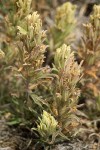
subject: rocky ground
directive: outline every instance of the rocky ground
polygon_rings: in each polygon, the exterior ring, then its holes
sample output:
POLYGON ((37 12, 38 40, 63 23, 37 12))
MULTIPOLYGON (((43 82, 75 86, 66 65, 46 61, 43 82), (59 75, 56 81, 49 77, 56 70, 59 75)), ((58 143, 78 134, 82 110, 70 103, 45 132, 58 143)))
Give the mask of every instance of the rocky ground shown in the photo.
MULTIPOLYGON (((34 143, 30 142, 32 141, 32 138, 28 132, 24 130, 13 127, 14 128, 7 126, 6 122, 4 118, 1 118, 0 123, 0 150, 38 150, 34 147, 34 143)), ((100 150, 100 128, 96 129, 94 129, 98 127, 88 129, 88 127, 83 127, 83 131, 81 133, 82 135, 78 138, 76 138, 71 141, 67 141, 63 143, 58 144, 53 147, 52 146, 52 150, 100 150)), ((89 124, 89 123, 90 122, 86 123, 89 124)))

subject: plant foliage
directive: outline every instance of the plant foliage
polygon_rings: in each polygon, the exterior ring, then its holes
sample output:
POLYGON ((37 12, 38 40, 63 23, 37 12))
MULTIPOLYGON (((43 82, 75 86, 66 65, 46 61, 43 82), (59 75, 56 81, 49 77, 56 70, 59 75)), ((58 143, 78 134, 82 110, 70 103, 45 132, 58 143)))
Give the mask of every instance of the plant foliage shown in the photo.
POLYGON ((91 99, 95 99, 97 104, 98 102, 98 100, 97 100, 100 94, 100 5, 95 5, 93 11, 93 12, 90 17, 89 23, 83 25, 83 34, 81 46, 78 52, 79 58, 82 60, 84 60, 83 65, 84 79, 85 79, 84 83, 82 87, 82 93, 84 97, 91 99))

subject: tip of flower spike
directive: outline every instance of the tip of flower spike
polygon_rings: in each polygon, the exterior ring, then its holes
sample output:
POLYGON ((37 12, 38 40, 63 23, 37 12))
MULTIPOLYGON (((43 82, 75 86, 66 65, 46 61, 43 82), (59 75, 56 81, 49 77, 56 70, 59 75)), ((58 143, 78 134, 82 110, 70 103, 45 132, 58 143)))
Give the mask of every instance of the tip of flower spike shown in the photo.
POLYGON ((93 10, 93 12, 91 16, 90 15, 91 20, 96 19, 96 18, 100 19, 100 5, 94 5, 93 10))
POLYGON ((54 21, 56 22, 56 26, 59 30, 64 31, 66 31, 70 29, 71 30, 73 29, 68 27, 70 23, 70 27, 76 23, 75 14, 76 6, 70 3, 71 2, 67 2, 65 3, 61 6, 57 8, 56 18, 55 16, 56 20, 54 21))
POLYGON ((57 125, 58 123, 52 115, 44 110, 43 109, 43 113, 41 117, 43 118, 40 119, 39 117, 40 123, 37 127, 37 130, 42 137, 45 138, 45 141, 49 136, 54 134, 54 131, 55 133, 57 129, 57 125))
POLYGON ((61 47, 56 50, 56 53, 54 59, 55 66, 58 68, 63 68, 66 61, 71 58, 74 60, 74 52, 71 52, 71 50, 70 46, 68 46, 65 44, 64 43, 61 47))

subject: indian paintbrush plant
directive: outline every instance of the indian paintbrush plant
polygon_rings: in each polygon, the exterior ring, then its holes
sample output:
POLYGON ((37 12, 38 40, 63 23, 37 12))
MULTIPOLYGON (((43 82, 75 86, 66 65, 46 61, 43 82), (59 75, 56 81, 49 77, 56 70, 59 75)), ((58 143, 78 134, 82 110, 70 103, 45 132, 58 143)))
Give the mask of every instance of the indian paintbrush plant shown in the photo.
POLYGON ((51 29, 52 36, 54 48, 55 50, 59 47, 64 43, 66 43, 66 40, 68 43, 67 39, 68 40, 67 38, 72 32, 75 27, 76 23, 75 13, 76 9, 76 6, 70 3, 71 2, 67 2, 65 3, 61 6, 60 6, 56 9, 55 22, 55 26, 52 28, 51 29))
POLYGON ((79 66, 75 60, 74 53, 75 52, 71 52, 70 46, 64 45, 57 49, 54 59, 53 72, 55 72, 57 76, 58 77, 54 80, 53 85, 51 89, 53 97, 52 100, 52 110, 57 120, 59 125, 61 128, 63 133, 68 134, 66 133, 70 134, 70 130, 71 132, 78 124, 79 119, 77 117, 75 114, 76 114, 78 110, 77 109, 78 98, 80 94, 80 90, 77 87, 77 85, 81 78, 81 65, 82 61, 79 66))
POLYGON ((84 80, 82 87, 82 95, 87 99, 96 101, 95 102, 95 112, 97 108, 97 110, 100 111, 100 105, 99 101, 100 93, 100 5, 95 5, 93 9, 93 13, 90 16, 90 18, 89 23, 85 24, 83 24, 83 33, 82 42, 78 52, 78 55, 80 60, 84 60, 83 64, 83 68, 84 80))
MULTIPOLYGON (((3 23, 3 27, 1 29, 4 34, 5 34, 4 38, 2 38, 1 48, 5 54, 5 56, 2 62, 0 70, 1 77, 1 82, 4 80, 3 85, 0 83, 1 86, 3 86, 1 89, 1 98, 3 94, 5 97, 6 100, 9 99, 10 92, 15 83, 12 81, 14 72, 15 70, 16 63, 18 54, 18 50, 16 46, 16 43, 18 39, 17 32, 18 31, 17 26, 21 24, 22 24, 24 16, 29 13, 31 9, 30 7, 31 3, 31 1, 25 1, 23 2, 20 0, 17 1, 15 0, 14 1, 10 0, 9 4, 5 1, 2 2, 2 5, 6 6, 7 4, 7 11, 4 16, 3 23), (6 93, 4 94, 2 93, 6 93)), ((2 103, 4 100, 3 98, 2 103)))
MULTIPOLYGON (((15 33, 13 34, 17 36, 9 42, 11 43, 6 43, 6 47, 3 48, 3 52, 5 53, 5 58, 4 56, 2 67, 0 71, 2 72, 1 75, 1 82, 5 81, 1 86, 5 87, 4 88, 3 93, 5 93, 6 90, 7 96, 6 100, 12 99, 13 100, 9 102, 14 106, 17 108, 15 109, 10 109, 16 114, 16 118, 22 118, 24 119, 28 117, 29 120, 29 113, 36 113, 35 115, 38 116, 36 112, 30 107, 37 107, 37 105, 32 106, 33 99, 35 98, 35 102, 41 107, 42 107, 40 103, 46 104, 44 103, 46 102, 42 102, 41 98, 31 92, 34 90, 34 93, 37 88, 38 84, 42 84, 49 81, 44 79, 46 78, 51 80, 51 78, 49 74, 50 68, 48 67, 44 67, 42 66, 44 59, 44 53, 46 49, 46 47, 43 43, 45 38, 45 31, 42 30, 42 23, 40 17, 37 13, 37 12, 30 13, 30 9, 31 1, 23 1, 23 2, 19 0, 20 1, 17 1, 18 12, 14 16, 17 23, 17 24, 12 26, 12 22, 10 27, 9 29, 9 25, 7 29, 7 34, 10 28, 15 33), (25 6, 28 5, 28 7, 25 6)), ((4 99, 1 101, 0 99, 1 103, 3 101, 4 103, 4 99)), ((9 32, 12 36, 12 31, 11 33, 9 32)), ((9 24, 10 24, 10 20, 8 19, 9 20, 9 24)), ((3 94, 2 98, 3 96, 6 94, 3 94)), ((3 89, 2 87, 0 88, 3 89)), ((16 120, 15 123, 17 122, 16 120)))
POLYGON ((58 7, 57 8, 55 13, 54 24, 49 28, 48 33, 49 35, 48 36, 49 42, 48 40, 49 47, 49 51, 50 53, 48 57, 47 63, 51 61, 56 50, 58 48, 61 46, 62 46, 63 43, 70 44, 73 39, 74 36, 73 31, 73 30, 76 26, 76 19, 75 15, 76 11, 76 5, 71 4, 73 3, 67 2, 58 7))

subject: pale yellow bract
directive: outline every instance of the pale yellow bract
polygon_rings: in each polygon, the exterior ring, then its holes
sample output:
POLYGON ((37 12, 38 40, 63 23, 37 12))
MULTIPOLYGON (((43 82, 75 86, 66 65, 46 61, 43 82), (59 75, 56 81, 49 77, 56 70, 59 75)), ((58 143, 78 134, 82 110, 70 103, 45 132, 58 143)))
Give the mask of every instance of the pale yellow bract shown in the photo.
POLYGON ((58 123, 53 116, 49 113, 45 111, 43 111, 42 118, 40 119, 39 117, 40 123, 37 127, 37 130, 42 137, 46 140, 46 138, 47 138, 51 135, 52 135, 56 132, 58 123))

